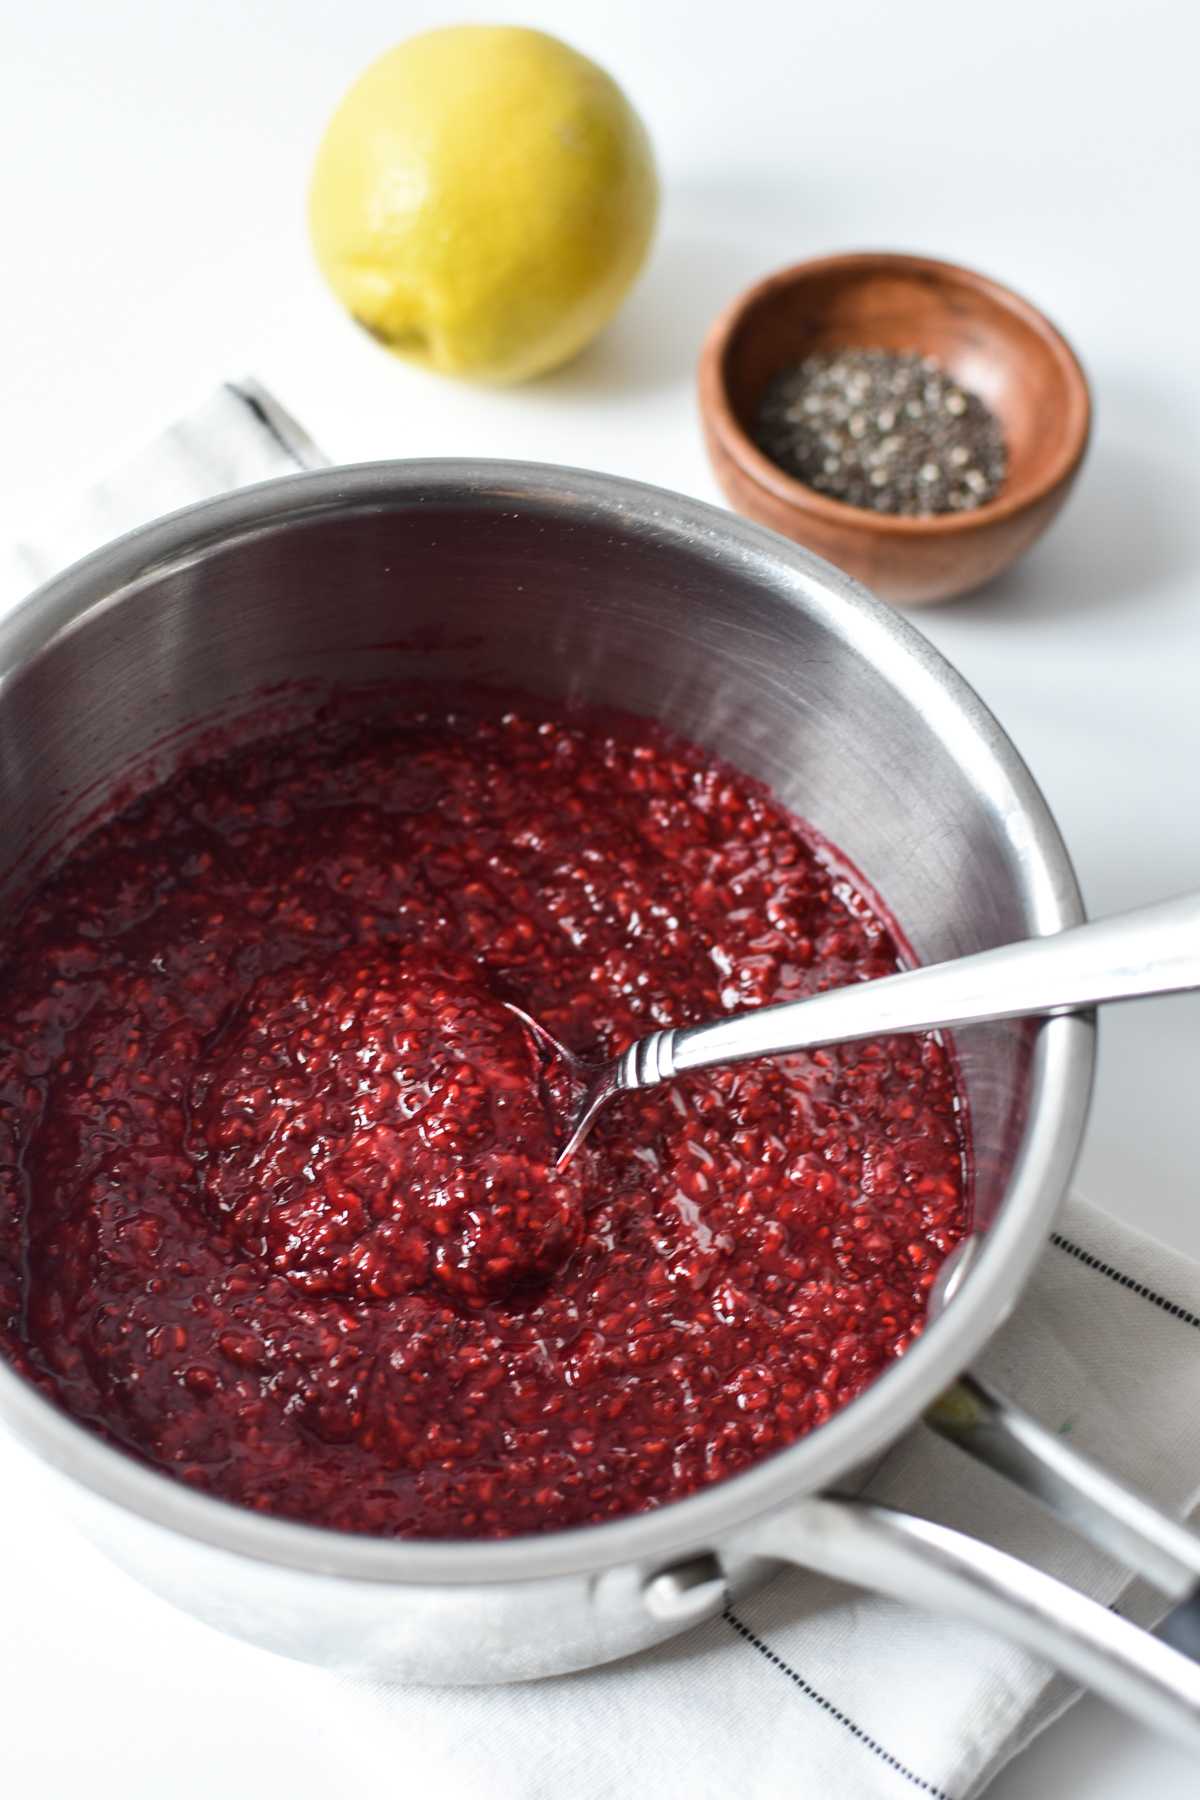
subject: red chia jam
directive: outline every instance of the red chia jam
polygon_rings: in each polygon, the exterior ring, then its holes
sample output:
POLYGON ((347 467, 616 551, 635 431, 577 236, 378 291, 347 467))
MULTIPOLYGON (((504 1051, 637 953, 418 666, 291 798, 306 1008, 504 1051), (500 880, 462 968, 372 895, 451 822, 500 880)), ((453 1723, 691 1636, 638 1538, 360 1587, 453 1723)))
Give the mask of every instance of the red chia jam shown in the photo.
POLYGON ((78 1420, 150 1465, 228 1502, 345 1531, 416 1537, 499 1537, 606 1520, 690 1495, 783 1447, 860 1393, 919 1334, 933 1274, 964 1231, 964 1137, 951 1060, 935 1037, 901 1037, 698 1073, 614 1102, 564 1172, 523 1031, 503 1002, 517 1003, 583 1056, 608 1057, 642 1034, 890 973, 901 965, 897 935, 832 850, 753 781, 643 722, 585 710, 549 717, 531 702, 517 712, 375 713, 354 705, 187 769, 104 822, 37 892, 7 938, 0 991, 0 1342, 16 1367, 78 1420))

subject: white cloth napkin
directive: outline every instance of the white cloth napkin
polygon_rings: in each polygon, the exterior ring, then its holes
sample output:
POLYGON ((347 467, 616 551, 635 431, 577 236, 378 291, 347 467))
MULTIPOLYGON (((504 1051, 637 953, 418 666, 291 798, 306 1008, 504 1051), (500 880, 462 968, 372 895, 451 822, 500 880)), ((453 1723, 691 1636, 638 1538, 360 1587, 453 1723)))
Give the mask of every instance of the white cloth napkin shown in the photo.
POLYGON ((286 410, 252 377, 220 386, 206 401, 96 483, 32 525, 22 539, 0 555, 0 612, 90 551, 139 526, 190 503, 276 476, 328 465, 328 460, 286 410))
MULTIPOLYGON (((652 1791, 660 1800, 792 1800, 971 1800, 1019 1748, 1075 1698, 1073 1686, 1032 1657, 972 1628, 798 1570, 658 1650, 596 1670, 516 1686, 454 1689, 391 1686, 295 1669, 296 1691, 322 1707, 328 1731, 346 1745, 347 1761, 381 1794, 459 1800, 617 1800, 652 1791)), ((1071 1196, 1018 1311, 978 1366, 1008 1396, 1167 1506, 1188 1517, 1200 1496, 1200 1266, 1071 1196)), ((228 387, 22 543, 5 564, 0 608, 96 544, 190 499, 327 461, 302 431, 255 382, 228 387)), ((900 1441, 871 1481, 871 1496, 973 1533, 1044 1568, 1144 1625, 1157 1621, 1167 1603, 1001 1480, 919 1425, 900 1441)))

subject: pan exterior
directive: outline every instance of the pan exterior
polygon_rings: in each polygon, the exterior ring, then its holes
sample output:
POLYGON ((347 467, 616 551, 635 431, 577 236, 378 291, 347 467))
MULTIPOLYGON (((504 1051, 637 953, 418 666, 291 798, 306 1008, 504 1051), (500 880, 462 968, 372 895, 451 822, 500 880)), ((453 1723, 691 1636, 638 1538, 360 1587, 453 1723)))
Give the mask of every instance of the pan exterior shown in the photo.
MULTIPOLYGON (((618 478, 530 464, 443 462, 380 463, 297 474, 186 509, 89 557, 34 594, 0 626, 0 900, 14 906, 45 863, 82 836, 100 808, 165 775, 219 721, 225 734, 261 729, 265 690, 303 719, 317 698, 339 688, 422 689, 447 681, 621 708, 659 721, 755 776, 839 847, 886 903, 922 963, 1069 926, 1084 916, 1070 863, 1044 801, 1016 752, 972 691, 908 623, 813 554, 714 507, 618 478)), ((402 1541, 350 1536, 267 1518, 190 1491, 105 1445, 0 1366, 0 1419, 58 1472, 61 1496, 87 1532, 133 1575, 208 1622, 288 1655, 410 1680, 475 1682, 524 1678, 603 1662, 660 1640, 700 1615, 685 1602, 671 1618, 650 1612, 642 1588, 659 1571, 712 1551, 737 1592, 772 1566, 738 1545, 788 1501, 846 1481, 888 1447, 972 1358, 1009 1313, 1041 1248, 1079 1147, 1091 1076, 1094 1031, 1088 1016, 965 1028, 954 1041, 971 1117, 974 1219, 985 1245, 956 1298, 902 1360, 828 1424, 748 1472, 680 1503, 604 1525, 499 1542, 402 1541)))

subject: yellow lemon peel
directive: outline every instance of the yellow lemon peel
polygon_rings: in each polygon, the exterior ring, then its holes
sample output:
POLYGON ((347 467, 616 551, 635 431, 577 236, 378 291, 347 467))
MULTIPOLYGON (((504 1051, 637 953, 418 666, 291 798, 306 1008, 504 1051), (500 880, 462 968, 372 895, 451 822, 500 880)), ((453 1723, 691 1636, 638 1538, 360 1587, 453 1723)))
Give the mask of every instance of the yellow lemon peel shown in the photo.
POLYGON ((310 194, 310 225, 318 262, 333 290, 363 327, 395 353, 439 372, 495 384, 529 379, 569 359, 607 323, 635 278, 650 244, 657 207, 657 182, 648 137, 628 101, 606 72, 552 36, 519 27, 461 26, 428 32, 398 45, 367 70, 335 112, 319 151, 310 194))

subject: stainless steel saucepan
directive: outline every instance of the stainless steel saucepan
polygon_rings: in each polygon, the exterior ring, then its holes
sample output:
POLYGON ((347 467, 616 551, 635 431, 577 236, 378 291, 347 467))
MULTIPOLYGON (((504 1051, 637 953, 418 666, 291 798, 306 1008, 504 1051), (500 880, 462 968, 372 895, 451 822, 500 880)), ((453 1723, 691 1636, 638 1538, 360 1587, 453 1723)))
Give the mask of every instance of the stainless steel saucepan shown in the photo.
MULTIPOLYGON (((904 620, 809 553, 720 510, 626 481, 529 464, 437 462, 384 464, 300 474, 192 507, 96 553, 43 588, 0 626, 0 902, 14 904, 44 861, 78 839, 107 797, 167 772, 213 721, 251 732, 264 689, 294 698, 298 718, 329 687, 458 681, 615 706, 660 721, 755 776, 841 848, 885 900, 923 964, 1075 925, 1084 915, 1068 858, 1045 804, 1015 751, 971 690, 904 620)), ((1093 1018, 1075 1014, 973 1025, 954 1034, 973 1138, 973 1239, 939 1286, 935 1318, 911 1350, 856 1401, 807 1437, 736 1478, 660 1510, 603 1525, 499 1542, 409 1542, 352 1536, 286 1523, 204 1497, 109 1448, 0 1366, 0 1419, 59 1472, 64 1503, 91 1537, 144 1583, 210 1623, 287 1655, 400 1679, 441 1683, 513 1680, 588 1666, 659 1642, 792 1561, 993 1625, 1131 1709, 1200 1747, 1200 1665, 1028 1566, 958 1534, 843 1497, 861 1471, 943 1397, 933 1422, 1024 1484, 1180 1601, 1200 1578, 1197 1540, 971 1381, 952 1386, 1009 1313, 1042 1249, 1080 1144, 1093 1063, 1093 1018)))

